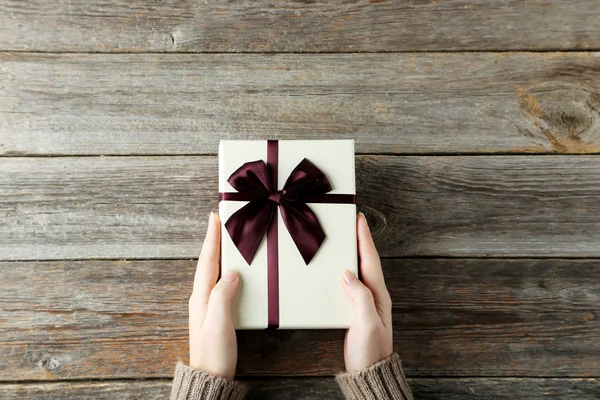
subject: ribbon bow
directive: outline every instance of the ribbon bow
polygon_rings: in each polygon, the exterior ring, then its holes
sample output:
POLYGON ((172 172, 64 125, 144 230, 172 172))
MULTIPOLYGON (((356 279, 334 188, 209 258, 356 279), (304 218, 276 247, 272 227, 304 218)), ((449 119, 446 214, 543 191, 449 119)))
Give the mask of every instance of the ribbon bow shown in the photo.
POLYGON ((248 264, 251 263, 269 227, 277 216, 277 206, 280 209, 283 221, 306 264, 310 262, 322 244, 326 236, 315 214, 306 203, 312 200, 319 201, 320 196, 332 190, 332 186, 325 174, 305 157, 295 168, 287 179, 282 190, 277 190, 276 183, 271 181, 268 167, 262 160, 245 163, 229 177, 228 182, 239 193, 226 193, 223 200, 245 200, 250 201, 226 220, 225 226, 236 246, 248 264))

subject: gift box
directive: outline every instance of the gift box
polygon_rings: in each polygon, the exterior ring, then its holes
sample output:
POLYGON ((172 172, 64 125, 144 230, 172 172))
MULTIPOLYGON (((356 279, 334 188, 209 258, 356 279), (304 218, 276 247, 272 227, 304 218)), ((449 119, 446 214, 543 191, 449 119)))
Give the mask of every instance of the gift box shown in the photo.
POLYGON ((352 305, 345 295, 341 283, 343 273, 346 269, 358 273, 356 225, 354 140, 247 140, 235 141, 220 141, 219 154, 219 210, 222 227, 221 269, 237 271, 241 279, 240 286, 232 304, 232 315, 236 329, 263 329, 269 327, 288 329, 315 328, 348 328, 352 320, 352 305))

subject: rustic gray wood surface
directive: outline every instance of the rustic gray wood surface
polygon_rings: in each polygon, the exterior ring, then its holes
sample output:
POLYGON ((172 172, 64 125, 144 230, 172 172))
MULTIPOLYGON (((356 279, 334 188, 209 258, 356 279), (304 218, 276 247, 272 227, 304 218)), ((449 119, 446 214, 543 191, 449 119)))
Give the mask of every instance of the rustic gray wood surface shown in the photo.
MULTIPOLYGON (((402 355, 405 369, 410 376, 430 377, 465 376, 596 377, 600 375, 600 282, 589 278, 600 274, 600 260, 419 259, 387 260, 382 264, 394 305, 395 347, 402 355)), ((0 305, 5 321, 0 328, 0 375, 5 381, 169 377, 177 360, 187 361, 187 306, 196 260, 87 261, 18 262, 0 262, 0 305)), ((343 369, 342 349, 345 332, 340 330, 239 331, 239 375, 329 376, 343 369)))
MULTIPOLYGON (((434 400, 441 399, 450 400, 477 399, 500 400, 506 399, 535 400, 560 399, 565 400, 597 400, 600 393, 600 381, 596 379, 577 379, 573 378, 549 379, 515 378, 500 379, 494 378, 464 378, 458 379, 446 378, 415 378, 409 380, 416 400, 434 400)), ((129 400, 133 399, 156 400, 168 399, 171 383, 168 379, 147 381, 81 382, 35 383, 0 385, 0 396, 7 400, 20 400, 24 398, 35 400, 53 400, 79 398, 102 400, 129 400)), ((308 378, 300 379, 272 378, 267 380, 263 379, 244 382, 251 388, 246 400, 312 400, 317 399, 342 400, 343 397, 332 378, 308 378)))
POLYGON ((71 0, 26 2, 15 0, 3 0, 0 9, 0 50, 40 51, 121 52, 159 52, 182 51, 213 52, 348 52, 466 50, 527 50, 600 49, 600 4, 595 0, 508 0, 451 0, 437 1, 421 0, 399 1, 374 0, 328 1, 234 1, 226 3, 214 0, 199 2, 194 0, 149 2, 141 0, 85 1, 71 0))
MULTIPOLYGON (((358 156, 356 165, 359 209, 366 213, 381 254, 386 257, 428 256, 479 257, 499 256, 508 257, 599 257, 600 251, 600 158, 593 155, 581 156, 452 156, 440 157, 358 156)), ((197 258, 210 210, 217 210, 217 158, 212 156, 182 157, 66 157, 0 158, 0 188, 2 209, 0 245, 0 260, 146 258, 197 258)))
MULTIPOLYGON (((417 400, 538 399, 592 400, 600 397, 600 93, 600 2, 593 0, 468 0, 234 1, 0 0, 0 393, 2 399, 167 399, 175 361, 187 359, 187 301, 209 210, 217 210, 216 151, 219 139, 356 139, 358 207, 366 213, 379 248, 394 306, 394 340, 417 400)), ((248 399, 342 399, 332 375, 343 368, 342 349, 344 331, 239 332, 240 373, 251 389, 248 399)))
POLYGON ((186 54, 161 55, 135 54, 50 54, 0 53, 0 85, 3 95, 0 111, 0 154, 8 156, 45 155, 115 155, 216 154, 219 139, 282 139, 355 138, 357 153, 415 154, 484 153, 600 153, 600 52, 586 53, 492 53, 354 54, 296 54, 292 55, 186 54))

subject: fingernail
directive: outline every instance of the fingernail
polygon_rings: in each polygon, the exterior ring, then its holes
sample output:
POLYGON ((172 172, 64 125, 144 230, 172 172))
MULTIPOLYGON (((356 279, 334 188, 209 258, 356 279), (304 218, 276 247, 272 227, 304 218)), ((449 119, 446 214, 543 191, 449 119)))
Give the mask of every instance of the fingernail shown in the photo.
POLYGON ((231 282, 235 281, 236 277, 236 273, 235 272, 231 270, 228 270, 222 275, 221 279, 225 282, 231 283, 231 282))
POLYGON ((211 211, 209 215, 209 224, 218 222, 219 221, 219 217, 218 213, 211 211))
POLYGON ((350 283, 356 280, 356 276, 351 272, 352 271, 346 270, 343 275, 344 280, 349 284, 350 283))
POLYGON ((366 217, 364 213, 363 212, 359 212, 360 217, 363 219, 364 219, 364 220, 367 224, 368 226, 368 222, 366 217))
POLYGON ((366 225, 370 232, 370 229, 368 221, 364 213, 360 212, 360 214, 365 222, 366 225))

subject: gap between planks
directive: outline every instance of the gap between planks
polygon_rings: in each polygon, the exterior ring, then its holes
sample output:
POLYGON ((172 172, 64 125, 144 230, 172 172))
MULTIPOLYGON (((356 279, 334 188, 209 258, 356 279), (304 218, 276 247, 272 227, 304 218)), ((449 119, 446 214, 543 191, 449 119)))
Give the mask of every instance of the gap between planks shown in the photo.
POLYGON ((213 55, 277 55, 281 54, 292 55, 330 55, 375 54, 411 54, 415 53, 424 54, 450 54, 457 53, 461 54, 472 53, 485 53, 506 54, 529 53, 588 53, 600 51, 600 47, 590 47, 585 49, 570 48, 568 49, 555 48, 545 49, 521 49, 517 50, 497 49, 476 49, 462 50, 458 49, 438 50, 422 50, 416 49, 412 50, 388 51, 383 50, 373 51, 326 51, 322 52, 308 51, 304 52, 290 51, 234 51, 230 52, 216 51, 125 51, 50 51, 36 50, 34 51, 10 49, 0 50, 0 53, 43 54, 51 55, 70 54, 80 54, 84 55, 89 54, 115 55, 136 54, 161 55, 169 54, 180 55, 200 55, 204 54, 213 55))
MULTIPOLYGON (((409 260, 413 259, 422 260, 488 260, 492 261, 511 260, 563 260, 567 261, 572 260, 590 260, 588 261, 600 260, 600 257, 580 256, 582 257, 564 256, 559 257, 555 256, 549 256, 545 257, 541 256, 493 256, 489 257, 481 256, 449 256, 408 255, 404 256, 380 256, 380 260, 409 260)), ((140 258, 96 258, 70 258, 48 259, 0 259, 0 263, 13 263, 58 262, 107 261, 175 261, 197 261, 199 257, 180 257, 140 258)))
MULTIPOLYGON (((158 377, 104 378, 90 377, 92 378, 83 378, 48 380, 0 380, 0 385, 16 385, 39 384, 68 383, 121 383, 144 382, 172 382, 173 376, 158 376, 158 377)), ((414 377, 407 375, 408 380, 433 381, 445 379, 458 380, 468 380, 472 379, 483 380, 487 379, 510 380, 522 379, 523 380, 536 380, 541 379, 562 380, 566 381, 582 379, 587 380, 593 380, 600 379, 600 376, 572 376, 568 377, 546 376, 504 376, 500 375, 480 376, 424 376, 414 377)), ((333 376, 312 376, 308 375, 304 376, 245 376, 236 376, 235 380, 242 380, 246 382, 253 382, 277 379, 298 380, 333 379, 333 376)))
MULTIPOLYGON (((600 156, 600 150, 596 152, 582 153, 555 153, 551 152, 541 153, 525 153, 527 154, 512 152, 475 152, 441 153, 419 153, 421 154, 410 153, 360 152, 356 152, 355 156, 376 156, 416 158, 423 157, 469 157, 484 156, 488 157, 499 156, 528 156, 537 157, 562 155, 569 156, 600 156)), ((167 157, 171 158, 182 157, 218 157, 218 153, 200 153, 168 154, 143 153, 135 154, 35 154, 27 155, 13 154, 0 154, 0 158, 20 159, 39 158, 124 158, 167 157)))

